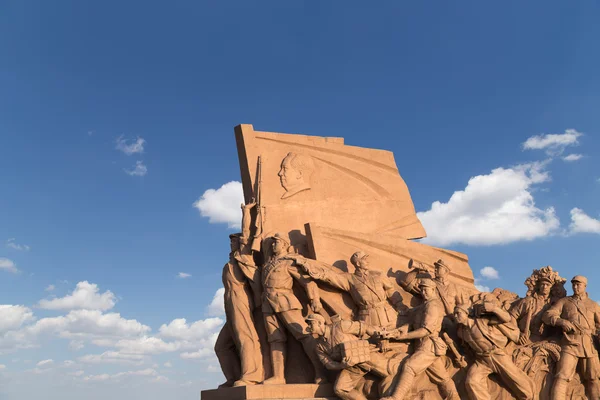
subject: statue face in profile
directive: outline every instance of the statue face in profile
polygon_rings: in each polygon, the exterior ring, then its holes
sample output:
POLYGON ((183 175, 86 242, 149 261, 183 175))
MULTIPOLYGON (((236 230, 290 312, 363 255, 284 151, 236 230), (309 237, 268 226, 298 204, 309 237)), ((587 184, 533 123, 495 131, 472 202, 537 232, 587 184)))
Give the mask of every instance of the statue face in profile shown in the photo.
POLYGON ((280 170, 278 174, 282 186, 286 191, 281 198, 284 199, 288 198, 302 191, 309 190, 310 188, 310 176, 314 169, 314 161, 308 156, 291 152, 286 155, 282 162, 280 170))

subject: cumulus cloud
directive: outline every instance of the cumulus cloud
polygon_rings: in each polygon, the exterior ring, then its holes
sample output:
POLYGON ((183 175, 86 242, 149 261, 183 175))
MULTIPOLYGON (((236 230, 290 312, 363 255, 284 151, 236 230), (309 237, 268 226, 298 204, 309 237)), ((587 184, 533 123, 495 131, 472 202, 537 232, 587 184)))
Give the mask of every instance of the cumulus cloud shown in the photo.
POLYGON ((552 156, 562 154, 566 147, 578 145, 580 141, 578 141, 582 134, 574 129, 568 129, 562 134, 543 134, 530 137, 522 144, 523 150, 545 150, 547 154, 552 156))
POLYGON ((77 283, 74 291, 65 297, 48 300, 40 300, 39 307, 44 309, 57 310, 85 309, 92 310, 108 310, 114 307, 116 300, 116 296, 109 290, 101 294, 97 285, 84 281, 77 283))
POLYGON ((122 378, 133 377, 155 377, 159 376, 156 370, 149 368, 142 370, 134 371, 130 371, 120 372, 112 375, 106 374, 93 375, 89 375, 83 378, 84 381, 89 382, 99 382, 111 380, 118 380, 122 378))
POLYGON ((490 279, 499 279, 499 275, 498 271, 494 268, 490 266, 486 266, 480 270, 480 274, 483 278, 490 279))
POLYGON ((172 320, 169 324, 163 324, 159 329, 159 335, 164 338, 186 341, 195 341, 207 339, 223 325, 223 320, 219 318, 208 318, 203 320, 199 320, 192 323, 188 324, 185 318, 172 320))
POLYGON ((4 270, 13 273, 18 273, 19 271, 17 268, 15 263, 11 260, 7 258, 1 257, 0 258, 0 270, 4 270))
POLYGON ((600 220, 589 216, 582 209, 578 208, 573 208, 570 212, 571 217, 571 221, 568 232, 569 234, 582 233, 595 233, 600 234, 600 220))
POLYGON ((146 175, 148 170, 146 165, 144 165, 143 161, 139 160, 140 161, 136 161, 136 165, 131 169, 124 169, 124 170, 128 175, 133 176, 144 176, 146 175))
POLYGON ((207 358, 213 355, 213 353, 212 349, 208 348, 204 348, 194 352, 185 352, 180 354, 181 359, 200 359, 207 358))
POLYGON ((77 351, 83 349, 85 346, 83 341, 79 340, 73 340, 69 342, 68 348, 73 351, 77 351))
POLYGON ((172 368, 172 363, 170 362, 165 362, 164 365, 164 367, 168 368, 172 368))
POLYGON ((560 224, 553 207, 542 209, 536 207, 532 192, 533 186, 549 181, 550 177, 545 168, 547 161, 517 165, 511 168, 496 168, 486 175, 472 177, 464 190, 456 191, 446 203, 438 201, 433 203, 430 210, 417 214, 427 231, 428 237, 422 240, 425 243, 444 246, 460 243, 470 245, 488 245, 505 244, 517 241, 533 239, 550 235, 558 229, 560 224))
POLYGON ((490 292, 491 290, 489 287, 482 284, 480 282, 478 279, 475 279, 475 288, 480 291, 483 292, 490 292))
POLYGON ((27 307, 19 305, 0 305, 0 334, 13 330, 19 329, 22 325, 28 322, 33 321, 33 312, 27 307))
POLYGON ((206 312, 208 316, 214 317, 225 316, 224 301, 224 295, 225 289, 220 287, 216 292, 211 302, 207 307, 206 312))
POLYGON ((239 229, 241 225, 241 213, 240 204, 244 202, 243 195, 242 183, 234 180, 223 185, 218 189, 207 189, 204 193, 197 201, 193 203, 193 207, 197 208, 200 212, 201 216, 209 218, 209 223, 226 223, 229 228, 239 229))
POLYGON ((30 250, 30 246, 23 244, 19 244, 15 242, 15 238, 11 238, 7 240, 6 245, 9 248, 20 251, 28 251, 30 250))
POLYGON ((568 162, 572 162, 577 161, 583 158, 583 155, 581 154, 570 154, 568 155, 563 157, 563 160, 568 162))
POLYGON ((177 276, 179 278, 183 279, 191 277, 192 275, 188 273, 180 272, 179 272, 177 276))
POLYGON ((127 155, 131 155, 137 153, 144 153, 144 146, 146 142, 143 138, 139 137, 134 141, 130 142, 130 141, 124 138, 124 135, 122 135, 116 139, 116 149, 126 154, 127 155))

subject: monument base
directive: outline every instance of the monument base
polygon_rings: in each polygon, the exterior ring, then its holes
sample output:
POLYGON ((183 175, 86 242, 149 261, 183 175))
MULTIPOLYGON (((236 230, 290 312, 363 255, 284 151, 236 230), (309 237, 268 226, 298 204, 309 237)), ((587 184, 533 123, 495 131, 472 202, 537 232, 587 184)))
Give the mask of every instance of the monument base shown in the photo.
POLYGON ((254 385, 201 391, 201 400, 298 400, 338 400, 334 393, 331 384, 287 384, 283 385, 254 385))

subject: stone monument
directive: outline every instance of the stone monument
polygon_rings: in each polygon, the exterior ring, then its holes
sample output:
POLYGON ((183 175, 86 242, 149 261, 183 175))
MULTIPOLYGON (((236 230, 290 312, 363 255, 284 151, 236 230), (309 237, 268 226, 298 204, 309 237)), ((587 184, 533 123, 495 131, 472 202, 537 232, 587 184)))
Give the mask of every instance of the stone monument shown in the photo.
POLYGON ((599 399, 600 364, 597 350, 600 325, 600 306, 586 296, 587 278, 578 275, 572 279, 573 295, 568 297, 564 285, 567 281, 549 266, 537 269, 524 281, 528 291, 524 298, 500 288, 481 294, 475 287, 467 255, 417 242, 427 235, 417 216, 408 187, 400 175, 391 152, 344 145, 344 139, 257 131, 250 125, 238 125, 235 134, 245 201, 242 207, 242 233, 230 235, 231 253, 223 270, 226 322, 214 346, 226 381, 216 389, 202 391, 201 400, 292 399, 392 400, 437 399, 557 399, 599 399))

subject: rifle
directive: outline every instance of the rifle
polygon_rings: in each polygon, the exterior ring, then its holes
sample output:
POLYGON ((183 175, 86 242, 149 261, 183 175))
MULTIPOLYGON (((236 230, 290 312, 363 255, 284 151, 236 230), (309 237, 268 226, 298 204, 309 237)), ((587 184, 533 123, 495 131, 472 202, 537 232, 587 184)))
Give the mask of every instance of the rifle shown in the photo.
POLYGON ((446 332, 442 332, 442 337, 444 341, 450 349, 456 360, 456 361, 461 368, 466 368, 467 364, 464 358, 458 351, 453 341, 446 332))
POLYGON ((256 206, 255 232, 253 238, 252 247, 251 247, 253 251, 260 251, 262 238, 263 213, 262 206, 261 196, 262 188, 262 161, 261 156, 258 156, 258 163, 257 170, 258 178, 256 187, 255 192, 257 205, 256 206))

